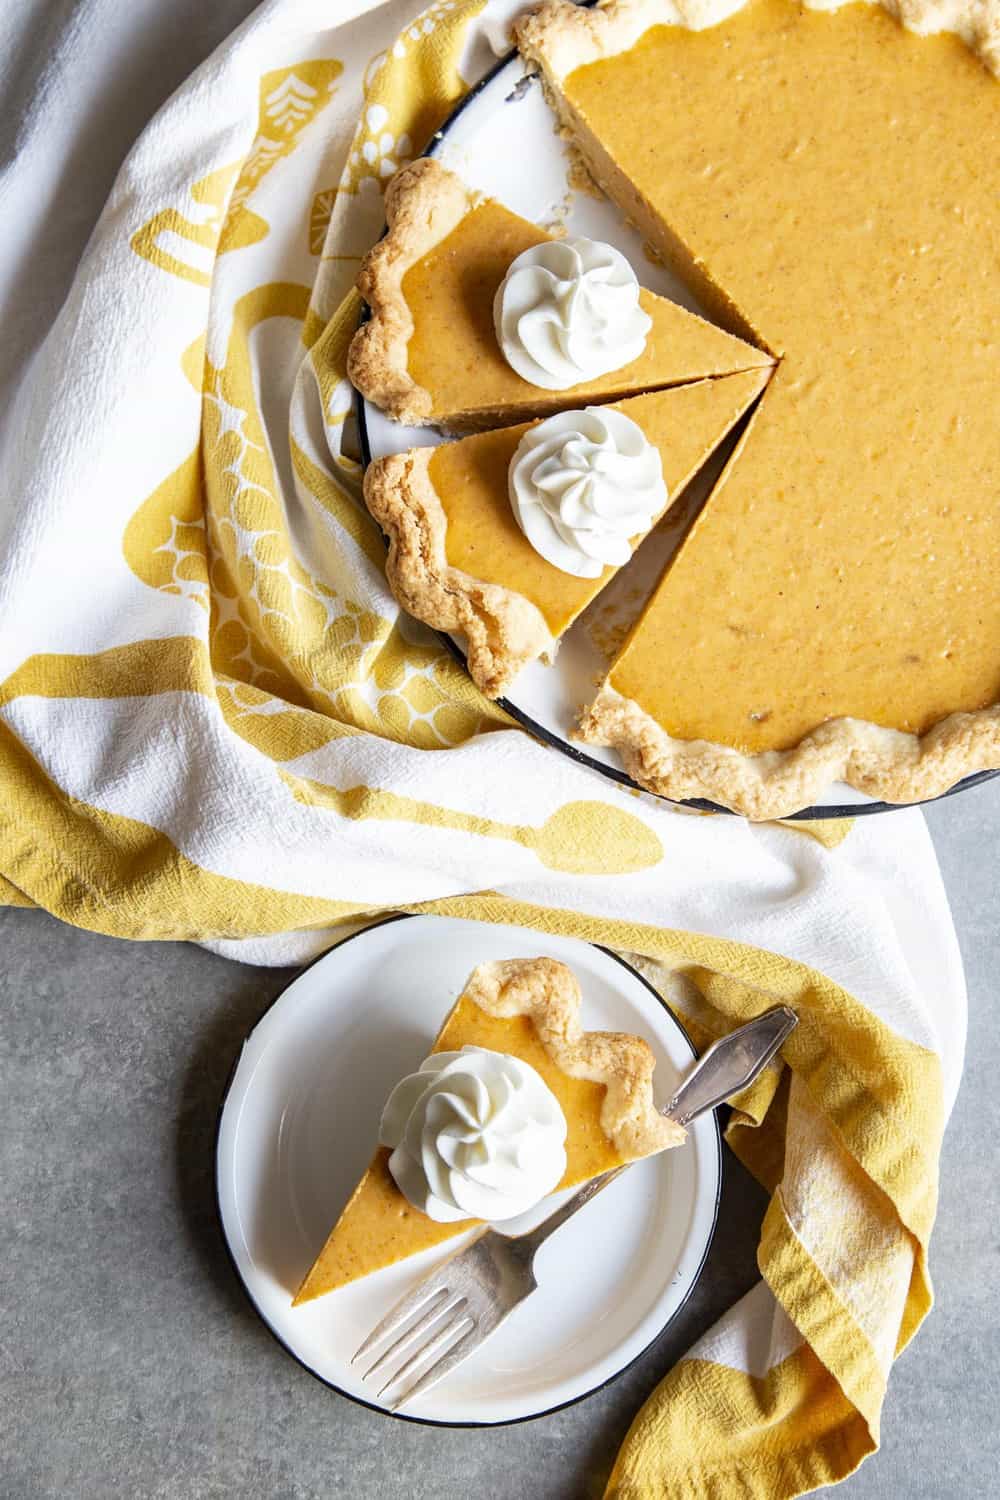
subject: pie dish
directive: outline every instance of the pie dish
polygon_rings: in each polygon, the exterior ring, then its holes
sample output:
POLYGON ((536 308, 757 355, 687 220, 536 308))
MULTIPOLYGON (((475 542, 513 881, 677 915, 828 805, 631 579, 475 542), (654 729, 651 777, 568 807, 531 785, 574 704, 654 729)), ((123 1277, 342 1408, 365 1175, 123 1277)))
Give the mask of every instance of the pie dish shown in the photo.
MULTIPOLYGON (((652 1093, 653 1054, 644 1040, 623 1032, 584 1032, 580 1023, 581 994, 570 968, 551 958, 504 960, 482 964, 474 971, 438 1035, 431 1054, 475 1047, 516 1058, 533 1068, 555 1096, 566 1120, 566 1168, 559 1189, 577 1186, 625 1162, 641 1159, 682 1143, 686 1132, 656 1109, 652 1093)), ((440 1223, 417 1210, 398 1188, 389 1168, 389 1150, 380 1146, 295 1296, 297 1306, 466 1232, 479 1221, 471 1219, 440 1223)))
POLYGON ((554 238, 494 200, 470 191, 456 175, 432 158, 423 158, 398 171, 386 194, 387 234, 367 255, 357 284, 372 314, 353 336, 348 371, 356 388, 395 420, 412 425, 432 424, 456 431, 488 428, 563 409, 724 374, 771 367, 771 356, 653 292, 641 290, 640 304, 653 323, 641 354, 622 368, 558 391, 543 389, 518 375, 503 356, 493 325, 494 297, 512 261, 526 250, 554 238))
MULTIPOLYGON (((630 0, 579 10, 565 0, 549 0, 517 29, 522 54, 541 69, 550 98, 597 181, 725 326, 769 351, 780 364, 735 454, 580 724, 582 740, 615 747, 638 782, 672 798, 707 797, 757 819, 799 811, 836 779, 889 802, 937 796, 968 772, 1000 767, 1000 347, 995 336, 1000 295, 1000 95, 1000 9, 994 0, 954 6, 955 35, 917 36, 877 4, 810 11, 789 0, 750 0, 740 8, 630 0)), ((904 11, 914 30, 940 26, 940 7, 913 0, 904 11)))
MULTIPOLYGON (((474 434, 433 449, 419 448, 371 462, 364 479, 365 502, 389 539, 387 574, 395 596, 409 612, 438 629, 465 634, 469 672, 483 692, 492 697, 501 696, 526 662, 539 657, 551 659, 560 637, 615 573, 609 565, 596 579, 569 575, 540 555, 519 527, 509 501, 508 475, 511 462, 531 423, 474 434)), ((601 407, 630 417, 660 454, 669 506, 765 388, 771 371, 766 368, 653 392, 601 407)))

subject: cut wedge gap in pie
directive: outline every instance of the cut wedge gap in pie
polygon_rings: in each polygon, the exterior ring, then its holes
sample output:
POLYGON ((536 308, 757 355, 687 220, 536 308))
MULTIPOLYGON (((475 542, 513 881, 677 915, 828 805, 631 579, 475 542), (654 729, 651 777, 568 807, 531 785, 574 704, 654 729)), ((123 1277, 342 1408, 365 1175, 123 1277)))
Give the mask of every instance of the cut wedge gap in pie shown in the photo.
POLYGON ((387 234, 367 255, 357 284, 370 309, 370 318, 355 334, 349 354, 348 374, 360 393, 394 419, 412 425, 432 424, 454 431, 483 429, 646 391, 773 365, 772 356, 644 288, 638 302, 651 322, 642 352, 623 367, 559 390, 545 389, 516 373, 502 351, 494 326, 494 299, 513 261, 531 248, 559 241, 495 201, 469 190, 457 176, 432 158, 423 158, 397 172, 386 194, 387 234))
MULTIPOLYGON (((386 572, 395 597, 412 614, 435 628, 465 636, 469 671, 482 691, 492 697, 502 696, 527 661, 552 658, 562 635, 617 571, 608 565, 595 577, 578 577, 545 560, 519 526, 510 503, 510 463, 527 433, 538 424, 523 424, 475 434, 433 449, 420 448, 376 460, 367 467, 364 483, 365 503, 390 540, 386 572)), ((759 397, 772 372, 769 367, 663 390, 592 409, 597 413, 618 412, 635 423, 660 458, 667 499, 649 523, 655 523, 759 397)), ((633 549, 650 529, 649 525, 629 542, 633 549)))
POLYGON ((1000 767, 1000 88, 1000 10, 995 0, 955 7, 957 35, 917 35, 941 25, 941 6, 918 0, 904 7, 911 31, 876 3, 812 9, 787 0, 750 0, 736 11, 680 1, 617 0, 583 11, 564 0, 548 0, 517 29, 522 53, 543 72, 547 92, 596 180, 721 321, 782 360, 740 448, 651 599, 581 726, 584 740, 616 747, 639 782, 670 797, 709 797, 753 818, 780 817, 804 808, 837 779, 890 802, 937 796, 969 772, 1000 767))
MULTIPOLYGON (((583 1031, 580 1020, 581 994, 575 977, 566 966, 550 958, 485 963, 475 970, 439 1033, 431 1054, 460 1053, 463 1048, 479 1049, 529 1065, 551 1092, 565 1120, 565 1171, 555 1190, 578 1186, 618 1166, 676 1146, 685 1139, 685 1130, 655 1108, 652 1085, 655 1060, 647 1042, 631 1034, 583 1031)), ((389 1169, 390 1151, 380 1146, 293 1299, 297 1306, 467 1232, 481 1221, 470 1218, 441 1223, 420 1210, 402 1193, 389 1169)))

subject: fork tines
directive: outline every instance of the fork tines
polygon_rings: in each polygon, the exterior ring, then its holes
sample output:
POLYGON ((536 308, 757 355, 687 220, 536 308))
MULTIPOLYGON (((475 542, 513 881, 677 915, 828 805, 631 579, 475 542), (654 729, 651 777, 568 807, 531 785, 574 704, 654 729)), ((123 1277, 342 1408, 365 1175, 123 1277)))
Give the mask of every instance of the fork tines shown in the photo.
POLYGON ((389 1376, 376 1392, 377 1400, 396 1387, 387 1405, 393 1411, 443 1376, 464 1355, 469 1340, 475 1337, 478 1320, 473 1315, 466 1297, 451 1290, 441 1281, 427 1281, 400 1300, 378 1324, 357 1350, 351 1361, 353 1365, 375 1351, 386 1339, 392 1339, 364 1373, 362 1379, 367 1382, 379 1374, 389 1376))

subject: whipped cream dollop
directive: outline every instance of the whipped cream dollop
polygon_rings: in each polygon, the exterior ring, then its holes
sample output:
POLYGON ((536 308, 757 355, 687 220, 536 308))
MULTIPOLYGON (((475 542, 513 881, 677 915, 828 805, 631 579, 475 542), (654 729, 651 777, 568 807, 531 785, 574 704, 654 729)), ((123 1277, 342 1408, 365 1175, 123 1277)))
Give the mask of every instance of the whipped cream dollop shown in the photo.
POLYGON ((508 476, 510 502, 521 530, 541 557, 564 572, 583 578, 597 578, 606 566, 621 566, 631 557, 631 539, 648 530, 668 499, 659 450, 647 440, 637 422, 611 407, 590 407, 557 414, 527 430, 512 458, 508 476))
POLYGON ((551 390, 563 390, 628 365, 642 353, 652 321, 639 304, 639 286, 631 265, 617 249, 603 242, 577 237, 533 246, 514 259, 496 294, 493 311, 496 333, 503 355, 517 374, 534 385, 551 390))
POLYGON ((566 1122, 556 1097, 533 1067, 510 1055, 468 1045, 459 1051, 431 1054, 417 1072, 403 1079, 393 1091, 382 1114, 380 1143, 390 1148, 389 1171, 407 1200, 436 1222, 452 1222, 471 1217, 491 1222, 513 1218, 536 1204, 559 1184, 566 1167, 566 1122))

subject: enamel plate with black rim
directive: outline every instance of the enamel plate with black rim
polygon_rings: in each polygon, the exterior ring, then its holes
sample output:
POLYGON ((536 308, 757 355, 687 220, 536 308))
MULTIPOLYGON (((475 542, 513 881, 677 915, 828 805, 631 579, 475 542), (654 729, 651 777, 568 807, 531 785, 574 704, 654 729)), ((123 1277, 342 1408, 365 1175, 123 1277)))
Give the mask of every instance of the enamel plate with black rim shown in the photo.
MULTIPOLYGON (((281 1344, 315 1376, 345 1395, 381 1409, 349 1363, 354 1350, 405 1290, 463 1243, 456 1239, 293 1310, 290 1300, 374 1151, 382 1106, 396 1081, 419 1066, 471 970, 482 961, 547 954, 570 965, 581 984, 585 1027, 631 1031, 646 1038, 655 1053, 657 1098, 665 1103, 696 1056, 682 1029, 636 971, 598 946, 510 927, 428 916, 389 920, 347 939, 300 975, 277 999, 245 1041, 220 1114, 216 1165, 219 1214, 233 1264, 257 1312, 281 1344)), ((684 1146, 634 1165, 545 1245, 536 1264, 540 1290, 481 1349, 400 1415, 447 1425, 492 1425, 529 1419, 582 1398, 617 1376, 677 1318, 702 1270, 714 1230, 721 1184, 721 1140, 714 1114, 695 1121, 684 1146)), ((513 1231, 531 1227, 563 1199, 559 1194, 507 1227, 513 1231)))
MULTIPOLYGON (((705 311, 677 278, 645 254, 640 237, 608 202, 576 187, 566 144, 559 135, 537 79, 526 77, 523 63, 515 56, 500 65, 462 104, 435 137, 429 151, 473 187, 496 198, 522 216, 543 226, 610 242, 627 256, 643 285, 705 316, 705 311)), ((735 440, 733 436, 639 549, 630 564, 595 601, 563 639, 553 665, 532 662, 519 675, 502 707, 539 737, 570 756, 624 785, 635 786, 614 750, 578 744, 570 737, 577 718, 608 662, 601 645, 621 640, 704 502, 735 440)), ((358 398, 359 425, 364 459, 443 441, 434 429, 404 427, 387 419, 376 407, 358 398)), ((876 800, 844 784, 834 784, 819 803, 794 815, 801 818, 827 818, 893 810, 894 805, 876 800)), ((965 778, 952 792, 974 785, 998 773, 986 771, 965 778)), ((712 803, 697 799, 688 805, 726 812, 712 803)), ((464 662, 463 642, 445 638, 464 662)))

